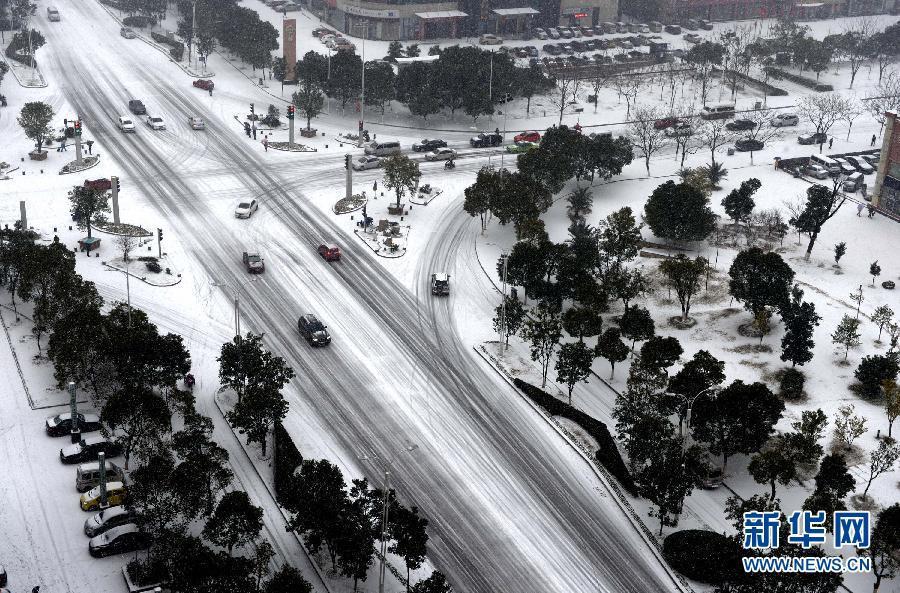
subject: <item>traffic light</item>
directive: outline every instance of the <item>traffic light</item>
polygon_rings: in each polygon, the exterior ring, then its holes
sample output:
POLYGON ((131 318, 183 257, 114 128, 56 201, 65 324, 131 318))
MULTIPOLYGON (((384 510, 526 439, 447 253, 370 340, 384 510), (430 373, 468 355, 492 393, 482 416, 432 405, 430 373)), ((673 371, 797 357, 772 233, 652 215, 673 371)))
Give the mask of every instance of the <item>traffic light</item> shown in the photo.
POLYGON ((158 241, 162 241, 163 239, 163 231, 160 227, 159 229, 158 227, 157 232, 158 241))
POLYGON ((351 155, 346 153, 345 158, 345 169, 350 169, 351 167, 351 155))
POLYGON ((253 103, 251 103, 250 106, 250 111, 251 115, 255 114, 255 107, 253 103))
POLYGON ((115 185, 117 196, 120 191, 120 181, 118 177, 116 177, 115 180, 115 185))
POLYGON ((67 118, 64 118, 64 127, 68 127, 68 123, 66 122, 68 122, 67 118))
POLYGON ((294 120, 295 108, 293 105, 289 105, 287 108, 287 118, 290 120, 294 120))
POLYGON ((82 129, 80 120, 75 120, 74 125, 74 130, 75 136, 81 136, 82 132, 82 129))

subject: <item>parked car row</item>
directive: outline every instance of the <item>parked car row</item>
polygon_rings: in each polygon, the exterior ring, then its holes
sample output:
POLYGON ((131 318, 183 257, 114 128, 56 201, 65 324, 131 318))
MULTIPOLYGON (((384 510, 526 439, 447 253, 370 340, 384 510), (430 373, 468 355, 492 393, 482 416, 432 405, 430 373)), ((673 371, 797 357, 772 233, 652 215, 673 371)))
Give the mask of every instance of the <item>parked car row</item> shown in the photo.
POLYGON ((341 34, 326 28, 321 27, 313 30, 313 35, 319 39, 327 48, 336 51, 344 50, 353 52, 357 48, 354 44, 345 38, 341 34))

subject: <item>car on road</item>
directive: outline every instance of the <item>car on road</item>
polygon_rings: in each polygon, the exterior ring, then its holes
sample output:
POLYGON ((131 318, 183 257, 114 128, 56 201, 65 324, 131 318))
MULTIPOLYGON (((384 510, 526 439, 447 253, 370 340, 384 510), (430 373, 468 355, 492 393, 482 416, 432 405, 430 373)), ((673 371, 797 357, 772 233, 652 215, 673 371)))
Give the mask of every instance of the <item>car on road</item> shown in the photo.
POLYGON ((425 154, 425 160, 430 161, 451 160, 456 158, 457 154, 456 150, 449 148, 440 148, 425 154))
POLYGON ((146 124, 153 130, 165 130, 166 126, 162 118, 158 116, 148 116, 146 120, 146 124))
POLYGON ((764 143, 759 140, 751 138, 743 138, 735 141, 735 150, 742 152, 751 152, 760 150, 764 148, 764 143))
POLYGON ((146 115, 147 111, 142 101, 135 99, 131 99, 128 103, 129 110, 136 115, 146 115))
POLYGON ((827 169, 826 169, 820 165, 814 164, 809 164, 803 169, 803 173, 808 176, 818 179, 825 179, 829 177, 829 173, 827 169))
POLYGON ((242 258, 246 271, 252 274, 265 272, 265 265, 263 260, 257 252, 243 252, 242 258))
MULTIPOLYGON (((52 437, 64 436, 71 433, 72 423, 72 416, 70 412, 66 412, 47 418, 45 424, 46 434, 52 437)), ((100 430, 102 426, 99 416, 95 414, 83 414, 77 413, 79 431, 82 433, 94 432, 100 430)))
POLYGON ((330 336, 325 325, 321 323, 315 315, 309 314, 305 314, 298 319, 298 328, 299 332, 307 341, 311 346, 323 346, 329 344, 331 340, 330 336))
POLYGON ((754 121, 746 119, 737 119, 727 123, 725 127, 731 131, 745 131, 754 129, 757 125, 754 121))
POLYGON ((866 175, 874 173, 875 171, 874 167, 871 165, 864 159, 859 156, 848 156, 844 158, 855 167, 857 171, 866 175))
POLYGON ((775 127, 795 126, 799 124, 799 118, 796 114, 788 113, 783 113, 775 116, 771 121, 771 125, 775 127))
POLYGON ((436 149, 445 147, 447 146, 447 142, 441 139, 424 139, 419 142, 413 144, 412 148, 414 152, 428 152, 436 149))
POLYGON ((470 145, 475 148, 482 148, 486 147, 497 146, 501 144, 503 140, 503 136, 495 132, 493 133, 481 133, 474 137, 470 138, 470 145))
POLYGON ((214 81, 207 79, 197 79, 192 82, 193 86, 200 89, 208 91, 214 89, 214 81))
POLYGON ((117 127, 123 132, 132 132, 132 133, 136 131, 134 123, 132 119, 128 116, 119 116, 117 123, 117 127))
POLYGON ((60 460, 65 464, 71 464, 97 460, 100 452, 105 453, 106 458, 113 457, 121 453, 122 447, 117 443, 113 442, 101 435, 94 435, 81 439, 79 442, 60 449, 60 460))
POLYGON ((499 45, 503 43, 503 39, 492 34, 484 34, 479 37, 479 43, 483 45, 499 45))
POLYGON ((51 6, 47 8, 47 13, 48 21, 53 22, 60 22, 60 16, 59 12, 57 8, 51 6))
POLYGON ((693 128, 688 122, 679 122, 668 128, 666 128, 664 134, 669 137, 676 137, 691 136, 694 132, 693 128))
POLYGON ((430 287, 432 295, 439 296, 446 296, 450 294, 449 274, 444 273, 434 273, 431 277, 430 287))
POLYGON ((150 543, 150 536, 140 531, 136 524, 128 523, 111 529, 92 538, 89 543, 89 552, 94 558, 146 549, 150 543))
POLYGON ((93 515, 87 519, 84 524, 84 533, 89 537, 94 537, 115 527, 130 523, 136 523, 139 519, 139 514, 131 507, 121 505, 111 507, 93 515))
POLYGON ((539 144, 534 142, 520 141, 506 146, 506 152, 513 154, 518 154, 528 152, 537 148, 538 148, 539 144))
POLYGON ((527 131, 518 134, 514 136, 514 142, 531 142, 536 143, 540 141, 541 137, 540 133, 533 131, 527 131))
POLYGON ((258 209, 258 202, 255 198, 248 201, 241 201, 235 208, 234 214, 236 218, 250 218, 258 209))
MULTIPOLYGON (((124 504, 128 495, 127 486, 122 482, 115 481, 106 483, 107 501, 108 506, 118 506, 124 504)), ((80 497, 80 506, 83 511, 91 511, 100 509, 101 501, 100 485, 84 493, 80 497)))
POLYGON ((819 132, 808 134, 798 136, 798 144, 805 145, 824 144, 828 139, 827 134, 819 132))
POLYGON ((128 27, 120 27, 120 36, 127 39, 132 39, 136 38, 136 34, 132 28, 128 27))
POLYGON ((188 123, 192 130, 205 130, 205 123, 203 119, 199 117, 191 116, 188 119, 188 123))
POLYGON ((320 244, 317 249, 318 253, 328 262, 335 261, 339 261, 341 257, 341 252, 339 247, 334 244, 320 244))
POLYGON ((379 168, 382 164, 382 160, 380 157, 369 155, 363 155, 352 161, 352 166, 353 170, 360 171, 379 168))

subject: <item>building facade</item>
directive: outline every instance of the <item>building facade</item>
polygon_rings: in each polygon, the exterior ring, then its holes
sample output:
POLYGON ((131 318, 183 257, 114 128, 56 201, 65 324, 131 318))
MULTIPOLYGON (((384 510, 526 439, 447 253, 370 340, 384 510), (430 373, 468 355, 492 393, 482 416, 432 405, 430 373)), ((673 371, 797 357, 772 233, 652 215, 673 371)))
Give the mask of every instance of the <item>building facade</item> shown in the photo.
POLYGON ((894 217, 900 217, 900 116, 892 111, 886 114, 885 130, 878 169, 873 190, 872 202, 877 208, 894 217))
POLYGON ((679 22, 690 18, 712 20, 738 20, 758 18, 771 18, 788 17, 798 20, 822 19, 835 17, 877 14, 895 11, 900 4, 900 0, 672 0, 666 8, 664 17, 666 21, 679 22))

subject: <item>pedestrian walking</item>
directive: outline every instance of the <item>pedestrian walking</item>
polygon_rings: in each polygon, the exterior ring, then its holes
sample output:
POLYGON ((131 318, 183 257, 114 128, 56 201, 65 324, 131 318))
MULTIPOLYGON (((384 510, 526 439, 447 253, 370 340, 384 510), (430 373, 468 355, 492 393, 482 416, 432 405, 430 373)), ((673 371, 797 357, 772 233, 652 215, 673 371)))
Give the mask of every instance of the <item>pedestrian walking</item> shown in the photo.
POLYGON ((210 98, 213 94, 213 89, 211 86, 208 90, 210 98))
POLYGON ((867 208, 868 214, 868 218, 874 218, 875 212, 875 207, 868 203, 867 208))
POLYGON ((255 127, 253 127, 252 130, 252 136, 255 141, 257 138, 257 131, 255 127))
POLYGON ((378 188, 377 180, 375 180, 373 184, 373 192, 377 192, 377 186, 378 188))
POLYGON ((875 146, 876 140, 877 138, 875 134, 873 134, 871 138, 870 146, 875 146))
POLYGON ((861 213, 865 207, 865 204, 861 203, 859 203, 857 207, 857 215, 858 217, 861 216, 861 213))
POLYGON ((93 141, 89 140, 86 143, 88 154, 91 155, 92 153, 92 149, 93 141))
POLYGON ((828 142, 829 148, 829 150, 831 150, 833 143, 833 137, 829 139, 829 144, 828 142))
POLYGON ((262 143, 264 147, 266 152, 267 152, 268 148, 268 140, 267 135, 265 138, 264 136, 262 143))

